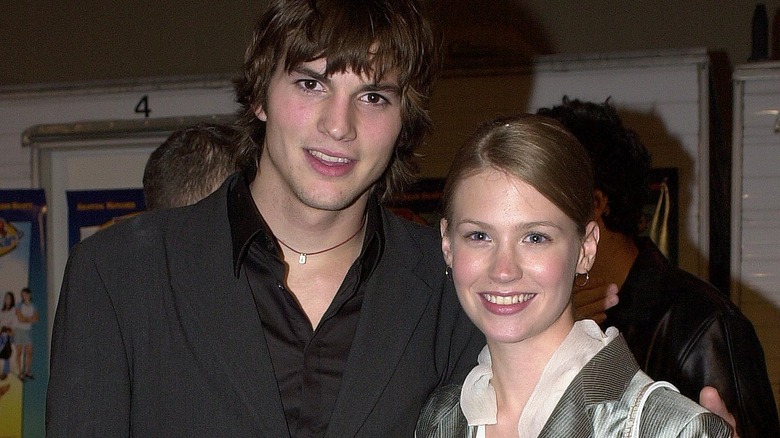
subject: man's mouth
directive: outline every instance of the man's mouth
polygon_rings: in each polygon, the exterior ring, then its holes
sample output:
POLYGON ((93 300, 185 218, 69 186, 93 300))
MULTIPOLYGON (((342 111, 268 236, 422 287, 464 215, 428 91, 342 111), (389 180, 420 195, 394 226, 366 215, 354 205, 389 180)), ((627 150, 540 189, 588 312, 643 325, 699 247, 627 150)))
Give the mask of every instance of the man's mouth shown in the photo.
POLYGON ((309 154, 323 162, 331 164, 346 164, 352 161, 347 158, 328 155, 319 151, 309 150, 309 154))

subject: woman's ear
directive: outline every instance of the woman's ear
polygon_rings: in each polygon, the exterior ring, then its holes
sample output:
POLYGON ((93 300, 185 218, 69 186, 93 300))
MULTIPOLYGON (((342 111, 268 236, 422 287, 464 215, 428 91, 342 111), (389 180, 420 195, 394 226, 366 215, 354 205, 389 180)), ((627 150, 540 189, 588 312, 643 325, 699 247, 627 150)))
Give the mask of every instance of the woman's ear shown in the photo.
POLYGON ((447 232, 448 223, 446 219, 442 218, 440 221, 441 247, 445 262, 448 266, 452 266, 451 242, 447 232))
POLYGON ((267 120, 267 116, 262 106, 263 105, 258 105, 255 109, 254 113, 258 119, 264 122, 268 121, 267 120))
POLYGON ((596 256, 598 243, 600 235, 600 231, 598 225, 595 221, 591 221, 586 226, 586 230, 581 245, 580 256, 577 268, 577 273, 584 273, 589 271, 593 265, 596 256))

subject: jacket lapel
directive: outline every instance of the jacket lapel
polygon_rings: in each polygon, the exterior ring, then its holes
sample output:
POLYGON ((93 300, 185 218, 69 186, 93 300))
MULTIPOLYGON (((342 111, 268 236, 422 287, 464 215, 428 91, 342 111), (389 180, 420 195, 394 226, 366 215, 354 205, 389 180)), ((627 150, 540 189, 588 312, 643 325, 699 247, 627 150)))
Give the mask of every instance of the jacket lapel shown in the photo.
POLYGON ((567 390, 561 399, 540 433, 538 438, 551 438, 555 437, 560 438, 566 437, 579 438, 591 437, 591 424, 585 410, 585 406, 583 402, 584 396, 582 388, 576 378, 570 387, 571 391, 567 390))
POLYGON ((579 438, 593 436, 593 421, 602 421, 600 412, 609 416, 613 406, 617 404, 639 368, 631 355, 623 337, 620 334, 591 359, 575 378, 564 393, 541 432, 538 438, 567 437, 579 438))
MULTIPOLYGON (((365 285, 366 293, 356 334, 346 366, 339 394, 326 435, 332 437, 355 436, 375 405, 399 364, 409 341, 426 307, 425 303, 430 299, 433 289, 422 280, 426 277, 418 271, 424 269, 420 262, 423 256, 421 251, 412 252, 407 245, 402 251, 394 242, 412 241, 410 237, 390 232, 393 242, 387 242, 380 264, 365 285), (416 299, 410 300, 410 291, 414 291, 416 299)), ((387 219, 383 224, 388 227, 387 219)))
POLYGON ((257 435, 278 437, 289 436, 279 393, 261 323, 248 282, 243 273, 237 278, 233 273, 232 243, 226 209, 227 183, 215 194, 193 208, 182 211, 176 237, 168 242, 172 292, 177 303, 184 332, 193 338, 188 341, 201 345, 195 353, 204 355, 199 359, 211 364, 213 375, 243 410, 242 414, 252 418, 257 435))

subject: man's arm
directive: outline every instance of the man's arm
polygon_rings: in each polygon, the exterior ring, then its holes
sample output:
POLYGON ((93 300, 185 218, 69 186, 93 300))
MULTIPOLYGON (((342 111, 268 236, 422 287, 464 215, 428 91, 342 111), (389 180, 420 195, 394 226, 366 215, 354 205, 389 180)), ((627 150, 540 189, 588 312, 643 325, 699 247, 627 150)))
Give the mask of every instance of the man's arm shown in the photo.
POLYGON ((77 245, 68 263, 53 328, 49 384, 47 389, 46 416, 47 437, 117 437, 130 436, 130 406, 131 402, 130 371, 116 313, 108 292, 92 259, 77 245))
POLYGON ((725 314, 708 327, 697 339, 696 346, 690 349, 690 357, 682 366, 683 378, 693 383, 698 382, 698 388, 703 388, 699 394, 700 404, 728 421, 742 437, 780 436, 777 410, 767 372, 762 348, 753 328, 749 321, 740 314, 725 314), (717 391, 706 390, 705 386, 710 386, 717 391))

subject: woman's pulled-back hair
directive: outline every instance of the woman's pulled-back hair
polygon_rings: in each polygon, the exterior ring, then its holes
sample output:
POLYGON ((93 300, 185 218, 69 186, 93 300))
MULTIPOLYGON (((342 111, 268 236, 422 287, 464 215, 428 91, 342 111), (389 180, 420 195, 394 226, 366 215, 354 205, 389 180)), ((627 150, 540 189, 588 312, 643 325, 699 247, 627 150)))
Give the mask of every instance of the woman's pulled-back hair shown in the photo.
POLYGON ((481 125, 468 141, 456 153, 446 181, 443 200, 444 217, 451 220, 453 196, 462 180, 484 169, 494 169, 521 180, 533 187, 573 220, 582 235, 593 214, 593 177, 589 159, 585 150, 573 136, 555 120, 539 116, 527 114, 518 116, 499 118, 481 125))

